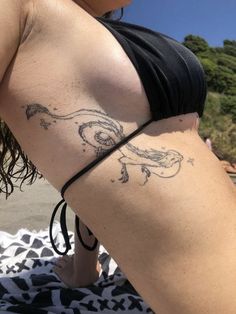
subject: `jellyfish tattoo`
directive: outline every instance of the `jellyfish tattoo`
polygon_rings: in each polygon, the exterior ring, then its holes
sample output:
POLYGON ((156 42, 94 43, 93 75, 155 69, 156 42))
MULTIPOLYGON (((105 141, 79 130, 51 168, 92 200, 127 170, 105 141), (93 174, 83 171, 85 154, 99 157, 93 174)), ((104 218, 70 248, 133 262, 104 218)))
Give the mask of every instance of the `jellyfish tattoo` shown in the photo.
MULTIPOLYGON (((83 109, 64 115, 55 114, 53 111, 40 104, 28 104, 30 105, 24 106, 27 119, 29 120, 38 116, 40 126, 45 130, 52 128, 55 124, 61 120, 65 121, 70 119, 74 124, 78 134, 82 140, 84 145, 86 144, 93 148, 96 156, 99 157, 103 155, 115 145, 125 138, 125 136, 122 125, 117 121, 109 117, 107 114, 97 110, 91 110, 83 109)), ((121 153, 121 157, 118 160, 121 165, 121 176, 118 180, 122 183, 125 183, 129 181, 129 177, 128 166, 139 167, 139 168, 144 177, 143 186, 147 183, 152 174, 162 178, 170 178, 176 176, 180 170, 183 157, 180 153, 175 150, 166 150, 162 151, 154 149, 150 149, 148 150, 139 148, 129 143, 127 143, 117 149, 121 153)))

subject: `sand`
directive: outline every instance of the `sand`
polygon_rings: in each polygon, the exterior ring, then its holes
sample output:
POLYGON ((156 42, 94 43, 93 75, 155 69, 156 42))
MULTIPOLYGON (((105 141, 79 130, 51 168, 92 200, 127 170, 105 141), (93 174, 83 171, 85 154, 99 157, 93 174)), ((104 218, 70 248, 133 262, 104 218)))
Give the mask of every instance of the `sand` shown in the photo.
MULTIPOLYGON (((48 227, 52 211, 57 203, 61 198, 60 194, 44 179, 38 180, 31 186, 24 185, 22 193, 19 189, 16 189, 12 195, 6 200, 3 194, 0 194, 0 230, 14 234, 21 228, 26 228, 32 231, 33 230, 39 231, 48 227)), ((74 214, 68 207, 67 214, 68 230, 73 230, 74 214)))

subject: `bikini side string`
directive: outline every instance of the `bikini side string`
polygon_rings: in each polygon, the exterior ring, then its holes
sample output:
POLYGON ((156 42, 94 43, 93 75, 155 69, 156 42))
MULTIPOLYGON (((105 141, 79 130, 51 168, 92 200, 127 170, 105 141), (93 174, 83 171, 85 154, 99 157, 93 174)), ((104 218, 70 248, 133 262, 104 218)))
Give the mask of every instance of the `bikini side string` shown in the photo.
MULTIPOLYGON (((89 164, 70 179, 66 182, 62 188, 61 193, 62 199, 55 207, 52 214, 50 222, 49 233, 51 243, 54 250, 57 254, 62 255, 66 255, 71 248, 66 221, 66 214, 67 204, 64 198, 64 195, 69 186, 101 161, 111 154, 120 147, 125 144, 136 135, 143 129, 148 125, 154 121, 154 119, 151 119, 145 123, 129 135, 123 139, 110 149, 105 152, 105 153, 89 164), (53 230, 53 225, 55 217, 57 213, 57 211, 61 208, 60 220, 60 224, 62 233, 64 239, 65 247, 65 251, 59 251, 54 241, 52 232, 53 230)), ((94 251, 99 241, 95 238, 95 242, 91 247, 86 244, 83 240, 79 228, 79 218, 80 217, 76 216, 76 230, 79 239, 84 248, 90 251, 94 251)), ((93 235, 93 234, 87 226, 87 228, 89 235, 93 235)))

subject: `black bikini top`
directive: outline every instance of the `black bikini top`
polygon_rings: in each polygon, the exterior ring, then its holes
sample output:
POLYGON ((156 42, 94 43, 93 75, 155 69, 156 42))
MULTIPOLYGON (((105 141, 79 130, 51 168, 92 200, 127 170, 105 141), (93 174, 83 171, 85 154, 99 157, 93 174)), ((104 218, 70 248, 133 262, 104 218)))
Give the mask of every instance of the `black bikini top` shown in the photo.
POLYGON ((203 113, 206 94, 206 84, 204 72, 202 67, 196 56, 187 48, 175 40, 163 34, 150 30, 146 28, 128 23, 98 18, 97 20, 103 24, 113 35, 117 39, 136 69, 143 84, 150 106, 153 119, 158 120, 173 116, 195 112, 201 117, 203 113))
MULTIPOLYGON (((201 65, 195 55, 189 50, 181 44, 169 37, 160 33, 147 29, 143 27, 124 22, 109 20, 101 18, 96 19, 105 26, 110 31, 120 44, 133 64, 141 80, 149 102, 152 118, 97 159, 88 165, 68 181, 63 187, 61 192, 62 200, 58 203, 53 212, 50 224, 50 237, 53 248, 58 254, 63 255, 67 253, 71 247, 67 231, 66 220, 66 209, 67 205, 64 199, 64 194, 68 187, 80 177, 136 135, 151 122, 183 114, 195 112, 201 117, 203 113, 206 94, 206 83, 204 73, 201 65), (55 245, 52 234, 53 221, 57 212, 62 205, 60 218, 61 228, 65 242, 65 252, 60 252, 55 245)), ((76 227, 79 239, 84 247, 89 250, 94 250, 98 242, 95 237, 94 244, 90 247, 84 242, 79 231, 79 218, 76 216, 76 227)), ((88 228, 88 232, 91 236, 93 234, 88 228)))

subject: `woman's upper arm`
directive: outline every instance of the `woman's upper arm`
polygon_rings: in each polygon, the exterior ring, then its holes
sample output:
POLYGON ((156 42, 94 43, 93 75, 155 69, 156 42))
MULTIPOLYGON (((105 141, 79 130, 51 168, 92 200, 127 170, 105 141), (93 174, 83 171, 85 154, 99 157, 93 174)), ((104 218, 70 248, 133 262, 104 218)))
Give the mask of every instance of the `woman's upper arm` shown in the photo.
POLYGON ((25 29, 27 19, 31 1, 29 0, 0 0, 0 83, 1 83, 7 68, 12 60, 21 42, 25 29))

